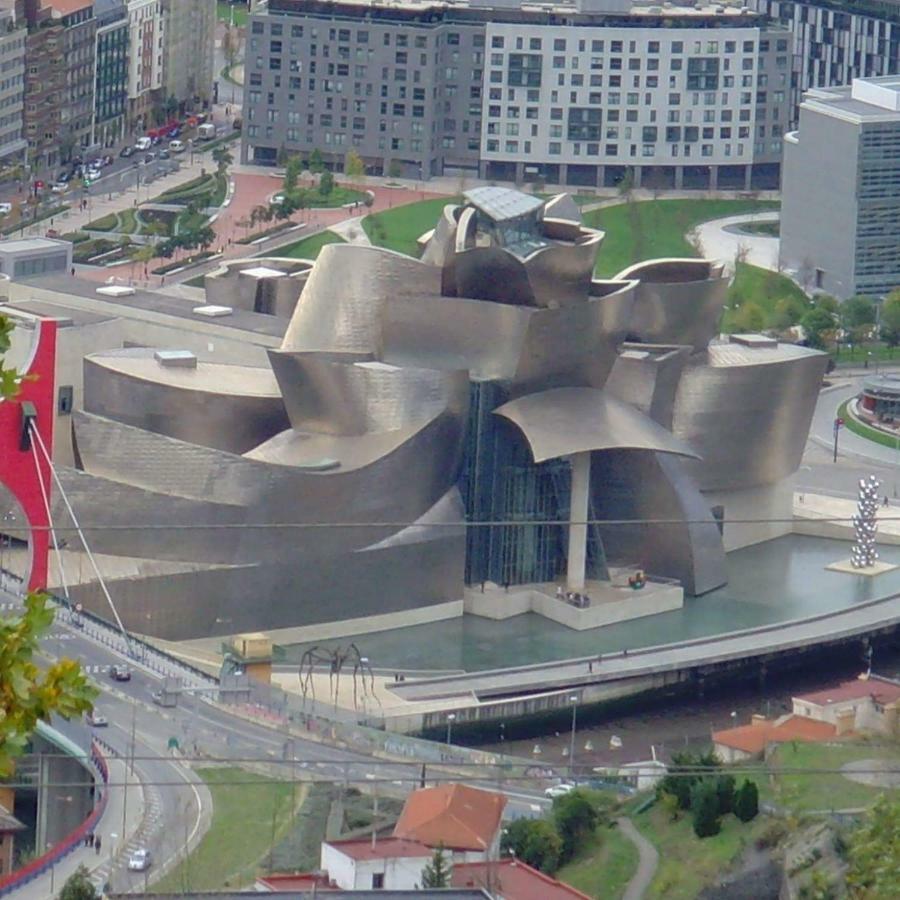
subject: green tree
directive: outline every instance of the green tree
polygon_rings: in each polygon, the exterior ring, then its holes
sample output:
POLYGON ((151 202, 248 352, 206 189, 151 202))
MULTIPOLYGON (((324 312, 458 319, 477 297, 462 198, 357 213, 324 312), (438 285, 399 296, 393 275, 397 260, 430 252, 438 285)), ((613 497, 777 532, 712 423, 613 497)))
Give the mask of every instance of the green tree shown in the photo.
POLYGON ((883 305, 881 317, 881 337, 891 348, 900 345, 900 290, 895 290, 889 294, 883 305))
POLYGON ((718 806, 718 811, 720 815, 725 815, 732 812, 735 798, 735 778, 730 775, 719 775, 715 780, 715 784, 718 806))
POLYGON ((334 175, 329 171, 325 170, 320 176, 318 189, 321 196, 327 198, 333 192, 335 185, 334 175))
POLYGON ((213 159, 217 164, 217 168, 220 174, 224 174, 229 166, 233 163, 233 157, 226 145, 215 148, 212 154, 213 159))
POLYGON ((771 327, 780 330, 784 330, 798 324, 807 310, 806 304, 797 296, 788 296, 778 300, 775 304, 771 321, 771 327))
POLYGON ((3 367, 3 359, 10 346, 10 338, 13 328, 12 322, 7 317, 0 314, 0 399, 14 397, 18 391, 19 379, 17 372, 13 369, 3 367))
POLYGON ((100 900, 100 896, 90 879, 90 873, 84 865, 80 865, 76 871, 67 879, 59 895, 59 900, 100 900))
POLYGON ((423 888, 445 888, 449 886, 450 874, 450 868, 447 862, 443 846, 439 845, 433 852, 432 858, 426 865, 422 873, 422 884, 423 888))
POLYGON ((813 297, 813 303, 814 307, 824 310, 829 313, 836 314, 840 311, 840 303, 836 298, 830 295, 822 293, 818 294, 813 297))
POLYGON ((691 793, 691 803, 692 823, 694 832, 699 839, 717 834, 721 829, 721 824, 719 818, 719 800, 715 782, 706 779, 694 784, 691 793))
POLYGON ((708 775, 713 775, 721 763, 713 751, 701 754, 695 754, 688 751, 673 753, 672 762, 672 768, 676 770, 665 776, 657 786, 657 798, 665 792, 676 797, 682 810, 687 810, 691 808, 691 792, 694 785, 708 775))
POLYGON ((662 791, 657 798, 657 801, 666 814, 669 821, 675 822, 680 817, 681 809, 678 797, 675 795, 666 791, 662 791))
POLYGON ((54 617, 45 594, 31 593, 25 599, 25 613, 18 617, 0 619, 0 777, 8 776, 13 770, 13 758, 21 753, 39 721, 47 721, 52 713, 71 718, 89 710, 98 692, 90 684, 76 661, 65 658, 46 668, 39 668, 34 662, 40 640, 50 629, 54 617))
POLYGON ((841 323, 844 328, 850 330, 858 329, 864 326, 875 324, 876 314, 875 305, 871 298, 864 296, 857 295, 846 300, 840 307, 840 313, 841 323))
POLYGON ((817 306, 805 313, 800 323, 806 334, 806 341, 808 346, 817 349, 825 349, 827 336, 834 331, 835 325, 833 314, 822 308, 817 306))
POLYGON ((298 155, 294 154, 288 158, 285 167, 285 173, 283 181, 283 189, 286 195, 292 194, 297 188, 299 181, 299 177, 302 171, 302 161, 298 155))
POLYGON ((310 154, 308 166, 309 170, 314 173, 319 173, 323 172, 325 168, 323 154, 318 148, 314 148, 310 154))
POLYGON ((849 865, 847 881, 851 897, 861 900, 894 900, 900 896, 900 798, 883 794, 867 813, 863 821, 851 836, 848 853, 849 865))
POLYGON ((581 790, 576 790, 554 800, 553 807, 553 820, 562 844, 561 860, 566 861, 574 855, 579 846, 596 828, 598 820, 597 811, 587 796, 581 790))
POLYGON ((758 789, 755 783, 746 778, 736 793, 734 799, 733 810, 736 817, 743 822, 749 822, 757 816, 759 810, 758 789))
POLYGON ((356 179, 365 177, 365 163, 355 149, 350 149, 345 156, 344 167, 344 171, 347 176, 356 179))
POLYGON ((402 172, 402 167, 401 163, 397 160, 391 160, 388 167, 388 173, 387 173, 390 178, 399 178, 402 172))
POLYGON ((756 303, 752 301, 746 301, 740 305, 734 317, 734 324, 737 330, 743 332, 760 332, 765 326, 765 315, 761 307, 756 303))
POLYGON ((520 818, 512 822, 504 831, 501 843, 501 854, 510 854, 545 873, 552 874, 558 869, 561 857, 562 842, 556 830, 550 822, 545 819, 536 819, 520 818))

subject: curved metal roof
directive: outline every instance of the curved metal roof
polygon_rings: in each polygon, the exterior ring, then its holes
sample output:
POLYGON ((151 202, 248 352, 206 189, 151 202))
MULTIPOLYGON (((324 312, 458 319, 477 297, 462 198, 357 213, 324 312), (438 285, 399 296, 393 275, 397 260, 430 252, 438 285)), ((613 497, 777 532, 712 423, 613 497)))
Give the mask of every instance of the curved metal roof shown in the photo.
POLYGON ((564 387, 527 395, 506 403, 495 410, 495 414, 503 416, 515 424, 527 439, 536 463, 584 451, 622 449, 647 450, 700 458, 689 446, 658 424, 634 408, 599 389, 586 387, 564 387))

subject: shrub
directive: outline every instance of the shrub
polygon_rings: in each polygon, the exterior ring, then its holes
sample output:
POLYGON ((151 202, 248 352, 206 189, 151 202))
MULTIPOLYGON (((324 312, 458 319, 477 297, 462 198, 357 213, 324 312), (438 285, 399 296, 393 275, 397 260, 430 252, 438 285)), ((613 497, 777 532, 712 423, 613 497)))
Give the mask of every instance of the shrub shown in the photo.
POLYGON ((582 840, 595 830, 598 820, 598 812, 582 791, 576 790, 555 800, 553 806, 553 818, 556 829, 562 842, 561 860, 566 861, 572 857, 582 840))
POLYGON ((733 776, 729 775, 721 775, 716 778, 715 782, 718 805, 718 811, 720 815, 725 815, 732 812, 735 798, 735 780, 733 776))
POLYGON ((782 819, 772 819, 765 827, 756 839, 756 847, 761 850, 775 847, 783 841, 791 831, 782 819))
POLYGON ((697 783, 691 791, 691 808, 693 820, 693 829, 698 838, 705 838, 719 833, 721 826, 718 813, 718 795, 715 783, 708 780, 697 783))
POLYGON ((755 783, 746 778, 737 793, 734 800, 734 813, 737 818, 746 823, 753 820, 758 815, 758 789, 755 783))

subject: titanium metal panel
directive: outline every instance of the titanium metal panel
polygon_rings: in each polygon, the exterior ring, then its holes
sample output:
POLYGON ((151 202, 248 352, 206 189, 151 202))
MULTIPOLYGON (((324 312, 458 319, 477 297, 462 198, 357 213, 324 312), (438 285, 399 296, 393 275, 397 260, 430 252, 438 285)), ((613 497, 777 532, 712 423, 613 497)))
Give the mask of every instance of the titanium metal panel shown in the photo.
POLYGON ((553 389, 524 396, 506 403, 493 411, 514 423, 526 437, 536 463, 581 452, 618 449, 649 450, 697 458, 697 454, 686 444, 633 408, 598 389, 581 387, 553 389))
POLYGON ((728 289, 728 280, 721 265, 710 261, 691 259, 665 259, 638 263, 618 274, 617 279, 636 279, 639 283, 631 328, 633 339, 646 343, 690 345, 697 351, 703 350, 717 332, 728 289))
POLYGON ((827 361, 825 354, 792 345, 779 344, 775 349, 742 347, 735 344, 713 344, 706 354, 692 358, 682 374, 675 401, 672 433, 696 449, 704 462, 685 466, 703 490, 742 488, 774 483, 794 472, 800 464, 827 361))
POLYGON ((84 358, 84 404, 87 411, 185 441, 240 454, 287 427, 287 417, 277 384, 269 369, 199 362, 196 368, 171 368, 158 364, 152 349, 137 348, 93 354, 84 358))

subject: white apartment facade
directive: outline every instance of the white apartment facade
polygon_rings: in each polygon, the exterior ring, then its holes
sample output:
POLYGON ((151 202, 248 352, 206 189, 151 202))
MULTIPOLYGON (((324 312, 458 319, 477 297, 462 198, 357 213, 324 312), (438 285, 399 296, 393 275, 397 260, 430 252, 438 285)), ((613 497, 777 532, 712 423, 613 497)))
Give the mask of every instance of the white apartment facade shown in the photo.
POLYGON ((161 0, 128 0, 129 46, 128 92, 129 118, 136 131, 150 127, 150 112, 163 86, 165 36, 161 0))
POLYGON ((522 181, 534 176, 569 184, 602 185, 619 181, 623 167, 631 171, 635 186, 682 187, 703 179, 710 187, 729 186, 750 190, 754 167, 779 165, 790 87, 789 37, 785 32, 723 25, 711 30, 691 27, 549 27, 493 21, 487 25, 484 99, 482 107, 481 176, 522 181), (611 179, 605 168, 610 167, 617 177, 611 179))

